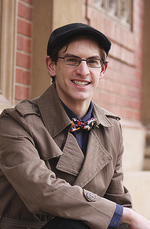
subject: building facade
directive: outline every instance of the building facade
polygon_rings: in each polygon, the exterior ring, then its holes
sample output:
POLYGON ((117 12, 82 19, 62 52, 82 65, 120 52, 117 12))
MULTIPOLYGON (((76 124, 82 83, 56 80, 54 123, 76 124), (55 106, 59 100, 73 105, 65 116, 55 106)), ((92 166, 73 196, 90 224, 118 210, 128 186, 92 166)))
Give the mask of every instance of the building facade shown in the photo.
POLYGON ((51 83, 50 77, 45 65, 46 49, 49 36, 53 29, 65 24, 75 22, 82 22, 91 25, 105 34, 112 41, 112 48, 108 57, 109 65, 105 77, 101 80, 95 93, 93 99, 96 103, 121 117, 121 122, 123 129, 124 144, 125 148, 123 164, 125 175, 125 184, 130 191, 133 199, 134 209, 146 217, 150 219, 150 193, 149 195, 150 184, 150 92, 149 88, 150 84, 150 67, 149 69, 150 50, 149 41, 150 37, 149 24, 150 16, 149 12, 150 8, 150 0, 47 0, 0 0, 0 13, 1 11, 0 24, 0 111, 7 107, 12 107, 23 99, 31 99, 40 95, 51 83))

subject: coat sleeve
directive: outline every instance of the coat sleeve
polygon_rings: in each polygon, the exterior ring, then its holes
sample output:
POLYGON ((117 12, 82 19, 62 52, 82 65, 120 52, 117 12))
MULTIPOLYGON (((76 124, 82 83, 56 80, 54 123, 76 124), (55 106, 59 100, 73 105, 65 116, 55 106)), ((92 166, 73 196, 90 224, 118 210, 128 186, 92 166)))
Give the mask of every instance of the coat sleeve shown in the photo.
POLYGON ((115 131, 116 130, 114 135, 115 139, 113 139, 112 137, 112 142, 109 142, 109 145, 113 144, 113 141, 114 143, 116 138, 117 140, 118 139, 116 148, 118 152, 119 153, 115 155, 115 151, 113 157, 117 156, 115 162, 114 168, 114 173, 109 186, 106 192, 104 197, 112 201, 125 207, 132 207, 132 202, 130 194, 126 187, 123 186, 123 176, 122 159, 123 153, 124 151, 122 133, 122 129, 121 126, 119 122, 117 123, 116 121, 116 125, 114 122, 115 131))
POLYGON ((25 118, 20 116, 15 109, 2 113, 0 120, 0 167, 3 174, 12 185, 14 189, 23 201, 31 213, 40 214, 51 215, 79 220, 81 220, 94 229, 100 229, 107 228, 114 213, 116 205, 115 203, 104 198, 102 198, 85 190, 78 186, 72 186, 63 179, 56 178, 56 176, 52 171, 48 169, 44 162, 40 157, 35 144, 30 128, 27 124, 25 118))

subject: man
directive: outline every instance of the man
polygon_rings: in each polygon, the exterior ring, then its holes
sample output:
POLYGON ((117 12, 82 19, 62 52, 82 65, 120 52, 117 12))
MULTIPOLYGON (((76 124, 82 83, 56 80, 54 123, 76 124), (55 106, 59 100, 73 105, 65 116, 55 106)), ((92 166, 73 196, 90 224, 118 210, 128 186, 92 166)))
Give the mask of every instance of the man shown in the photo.
POLYGON ((73 229, 86 229, 125 228, 128 224, 130 229, 146 229, 150 228, 150 222, 146 219, 134 212, 131 208, 131 200, 129 192, 122 184, 123 175, 122 170, 122 158, 123 148, 121 130, 118 117, 103 109, 96 105, 92 100, 92 96, 99 82, 99 79, 103 78, 105 72, 108 64, 106 59, 111 46, 111 44, 107 37, 90 26, 78 23, 74 23, 58 28, 52 33, 48 42, 46 64, 49 72, 53 79, 53 84, 40 97, 30 101, 26 100, 17 105, 14 109, 7 109, 3 111, 0 120, 0 161, 1 169, 0 174, 1 178, 0 191, 0 212, 1 216, 0 229, 28 228, 73 229), (121 223, 126 223, 122 228, 121 223))

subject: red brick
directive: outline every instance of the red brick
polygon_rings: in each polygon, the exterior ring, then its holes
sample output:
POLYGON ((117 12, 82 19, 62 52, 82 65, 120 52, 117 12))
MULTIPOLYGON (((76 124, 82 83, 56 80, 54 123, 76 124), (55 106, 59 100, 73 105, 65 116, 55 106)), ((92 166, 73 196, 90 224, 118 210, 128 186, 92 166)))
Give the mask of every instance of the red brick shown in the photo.
POLYGON ((111 106, 113 105, 117 107, 124 107, 130 109, 137 110, 135 111, 139 112, 141 108, 141 102, 137 99, 129 97, 131 98, 129 98, 121 96, 119 93, 117 94, 118 93, 114 94, 116 93, 111 93, 104 91, 97 90, 93 97, 95 101, 99 103, 103 103, 108 105, 111 106))
POLYGON ((130 97, 135 98, 140 100, 141 98, 141 91, 134 87, 129 87, 123 84, 121 84, 117 82, 111 81, 107 79, 104 79, 100 81, 99 85, 100 91, 101 89, 103 90, 111 92, 120 94, 120 95, 130 97))
POLYGON ((31 51, 31 40, 27 38, 24 38, 24 45, 23 50, 28 53, 32 52, 31 51))
POLYGON ((19 50, 23 50, 24 42, 24 38, 21 36, 17 36, 17 49, 19 50))
POLYGON ((18 3, 18 16, 22 17, 31 21, 32 19, 32 8, 21 3, 18 3))
POLYGON ((114 103, 108 103, 106 99, 109 95, 109 93, 107 94, 100 93, 96 92, 93 97, 93 100, 98 104, 104 108, 121 117, 122 118, 128 119, 133 120, 131 119, 140 120, 141 116, 140 112, 138 111, 140 110, 132 109, 131 108, 131 107, 119 106, 118 104, 114 103), (98 95, 99 93, 99 97, 98 95))
POLYGON ((16 65, 27 68, 28 69, 30 69, 30 56, 29 55, 17 52, 16 63, 16 65))
POLYGON ((24 51, 25 52, 30 53, 31 51, 31 40, 22 36, 18 35, 17 38, 17 49, 20 50, 24 51))
POLYGON ((31 72, 20 69, 17 68, 16 71, 16 82, 19 83, 27 85, 30 85, 30 73, 31 72))
POLYGON ((30 85, 30 72, 28 71, 24 71, 23 74, 23 84, 30 85))
POLYGON ((18 21, 17 28, 17 32, 21 34, 25 35, 29 37, 31 37, 31 23, 29 23, 21 19, 18 19, 17 23, 18 21))
POLYGON ((18 69, 17 67, 16 72, 16 82, 18 83, 22 83, 23 74, 23 70, 22 69, 18 69))
POLYGON ((119 43, 121 42, 121 36, 122 28, 120 27, 116 24, 115 25, 115 41, 119 43))
POLYGON ((114 69, 112 69, 108 68, 106 73, 104 77, 113 81, 114 81, 118 82, 127 86, 131 86, 137 88, 141 88, 141 80, 140 82, 137 78, 136 80, 135 73, 132 75, 128 75, 130 74, 120 71, 114 71, 114 69))
POLYGON ((18 85, 16 85, 15 88, 15 99, 19 100, 28 99, 29 99, 29 88, 24 86, 18 85))

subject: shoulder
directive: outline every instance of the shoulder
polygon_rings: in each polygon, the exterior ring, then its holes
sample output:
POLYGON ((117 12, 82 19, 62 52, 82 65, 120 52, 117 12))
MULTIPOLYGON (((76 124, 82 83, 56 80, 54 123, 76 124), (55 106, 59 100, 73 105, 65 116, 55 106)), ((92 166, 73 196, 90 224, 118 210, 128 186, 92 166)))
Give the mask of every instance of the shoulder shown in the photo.
POLYGON ((13 108, 8 108, 3 110, 2 115, 1 113, 0 118, 1 132, 13 133, 15 136, 15 134, 19 136, 25 134, 25 132, 31 133, 34 125, 34 123, 35 121, 38 126, 41 121, 39 116, 40 116, 38 109, 38 108, 35 101, 25 100, 24 100, 18 104, 13 108))
POLYGON ((40 116, 39 108, 38 107, 37 102, 38 98, 37 98, 33 100, 24 100, 18 104, 17 104, 15 108, 17 112, 20 112, 18 113, 22 116, 31 115, 29 114, 33 115, 37 115, 40 116))
POLYGON ((97 125, 101 125, 100 124, 104 126, 105 127, 112 127, 116 122, 117 126, 119 124, 120 126, 120 122, 119 122, 121 118, 117 115, 103 108, 102 108, 93 102, 93 115, 96 116, 97 120, 97 125))
POLYGON ((39 115, 39 112, 38 107, 36 103, 36 99, 35 101, 29 100, 24 100, 22 101, 15 106, 14 108, 10 108, 4 109, 0 116, 0 118, 4 118, 6 115, 6 117, 10 116, 11 118, 11 116, 15 118, 16 116, 16 118, 20 116, 21 117, 23 117, 27 115, 32 114, 39 115))
POLYGON ((106 117, 114 119, 118 121, 122 120, 121 119, 118 115, 111 112, 103 108, 101 108, 101 109, 106 117))
MULTIPOLYGON (((38 102, 41 101, 42 105, 44 103, 49 103, 49 98, 54 97, 56 93, 55 90, 55 86, 53 85, 51 85, 42 95, 32 100, 28 100, 28 99, 23 100, 19 103, 13 108, 10 108, 4 109, 0 117, 4 117, 6 115, 11 115, 15 116, 16 115, 22 117, 26 117, 28 115, 35 115, 40 116, 40 114, 38 102)), ((55 100, 55 98, 52 99, 55 100)))

